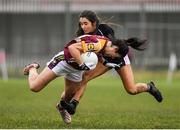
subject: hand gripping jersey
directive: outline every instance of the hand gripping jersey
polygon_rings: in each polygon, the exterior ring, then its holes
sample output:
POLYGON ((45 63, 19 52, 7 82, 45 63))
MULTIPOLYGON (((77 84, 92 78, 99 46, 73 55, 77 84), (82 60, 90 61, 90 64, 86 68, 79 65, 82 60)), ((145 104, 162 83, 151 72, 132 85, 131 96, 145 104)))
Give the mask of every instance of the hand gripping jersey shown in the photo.
POLYGON ((68 49, 68 45, 69 46, 75 43, 81 42, 83 50, 83 53, 90 51, 92 51, 96 53, 101 54, 104 49, 106 45, 109 40, 109 39, 103 36, 93 35, 85 35, 81 36, 71 41, 65 46, 64 51, 64 57, 67 63, 71 65, 72 66, 77 69, 78 68, 78 64, 75 62, 68 49))

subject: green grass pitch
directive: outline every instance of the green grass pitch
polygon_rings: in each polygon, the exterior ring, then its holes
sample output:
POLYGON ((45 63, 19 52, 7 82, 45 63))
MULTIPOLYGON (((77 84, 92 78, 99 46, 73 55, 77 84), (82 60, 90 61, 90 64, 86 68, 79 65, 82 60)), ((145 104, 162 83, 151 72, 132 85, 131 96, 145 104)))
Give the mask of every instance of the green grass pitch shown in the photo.
POLYGON ((45 89, 38 93, 34 93, 29 90, 27 80, 25 79, 11 79, 6 82, 0 81, 0 129, 11 128, 15 128, 22 129, 26 128, 30 129, 37 128, 57 129, 68 128, 66 129, 74 128, 78 129, 83 128, 103 129, 104 128, 110 129, 133 128, 180 128, 180 74, 178 71, 174 76, 172 84, 167 84, 166 79, 166 72, 135 72, 135 78, 136 82, 147 82, 153 80, 161 91, 163 95, 164 99, 162 103, 156 102, 154 98, 150 95, 148 93, 144 93, 136 95, 129 95, 125 90, 122 85, 121 81, 119 77, 105 75, 91 81, 88 85, 86 92, 81 101, 78 107, 76 114, 72 118, 72 123, 69 125, 64 124, 55 108, 55 106, 59 99, 60 95, 63 90, 63 78, 59 78, 50 83, 45 89))

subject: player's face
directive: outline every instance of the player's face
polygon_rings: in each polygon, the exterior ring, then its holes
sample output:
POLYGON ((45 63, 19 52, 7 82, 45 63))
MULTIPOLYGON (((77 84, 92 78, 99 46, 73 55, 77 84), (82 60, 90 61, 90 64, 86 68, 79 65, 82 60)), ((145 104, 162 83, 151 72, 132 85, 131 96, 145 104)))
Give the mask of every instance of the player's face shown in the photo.
POLYGON ((109 42, 105 48, 104 51, 104 56, 111 57, 112 59, 116 58, 121 57, 119 54, 118 52, 117 54, 118 47, 114 45, 113 46, 111 42, 109 42))
POLYGON ((87 34, 95 31, 96 27, 96 23, 93 23, 86 18, 85 17, 81 17, 79 20, 80 25, 85 34, 87 34))

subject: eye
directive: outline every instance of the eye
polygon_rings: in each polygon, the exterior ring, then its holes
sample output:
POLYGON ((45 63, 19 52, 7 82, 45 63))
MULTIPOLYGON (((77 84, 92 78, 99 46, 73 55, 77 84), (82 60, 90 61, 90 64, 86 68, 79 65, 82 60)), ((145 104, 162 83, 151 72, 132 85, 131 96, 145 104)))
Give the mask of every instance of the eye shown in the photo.
POLYGON ((85 21, 84 25, 88 25, 87 21, 86 23, 85 21))
POLYGON ((79 21, 79 25, 82 26, 84 24, 80 22, 79 21))

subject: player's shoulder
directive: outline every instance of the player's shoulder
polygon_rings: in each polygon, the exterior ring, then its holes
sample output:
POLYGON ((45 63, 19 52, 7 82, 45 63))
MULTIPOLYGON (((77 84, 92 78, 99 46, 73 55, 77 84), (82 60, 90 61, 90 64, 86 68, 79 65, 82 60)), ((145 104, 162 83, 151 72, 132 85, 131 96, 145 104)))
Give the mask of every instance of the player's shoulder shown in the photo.
POLYGON ((108 35, 109 34, 114 35, 114 31, 112 27, 107 24, 100 24, 98 28, 100 31, 101 29, 101 31, 104 35, 108 35))
POLYGON ((85 40, 85 41, 89 40, 92 41, 96 41, 96 39, 100 39, 103 40, 101 39, 106 40, 110 40, 106 37, 101 35, 83 35, 78 37, 77 36, 76 41, 80 41, 85 40))
POLYGON ((74 39, 76 42, 80 42, 86 39, 90 38, 91 35, 83 35, 79 36, 74 39))
POLYGON ((82 35, 76 38, 82 39, 80 38, 87 37, 91 37, 93 35, 84 34, 86 35, 82 35))
POLYGON ((105 29, 106 31, 106 29, 113 30, 112 27, 107 24, 103 23, 101 23, 100 25, 99 23, 98 29, 103 29, 101 30, 105 29))
POLYGON ((105 36, 98 35, 94 35, 96 38, 101 39, 107 39, 107 40, 109 39, 105 36))

